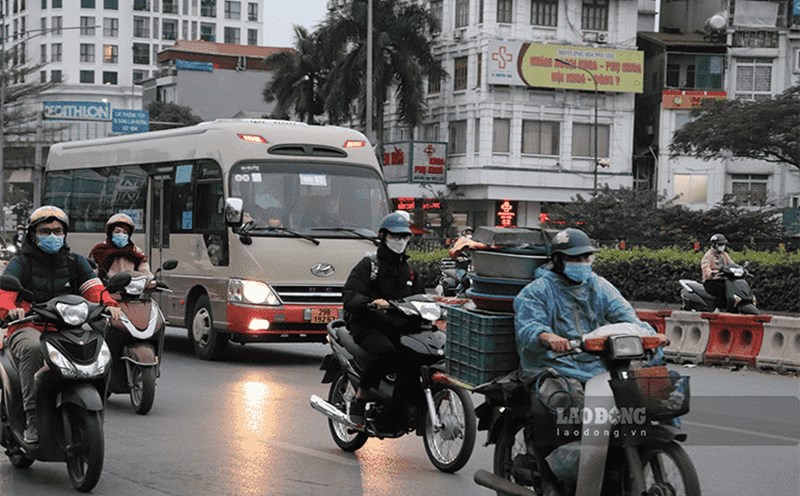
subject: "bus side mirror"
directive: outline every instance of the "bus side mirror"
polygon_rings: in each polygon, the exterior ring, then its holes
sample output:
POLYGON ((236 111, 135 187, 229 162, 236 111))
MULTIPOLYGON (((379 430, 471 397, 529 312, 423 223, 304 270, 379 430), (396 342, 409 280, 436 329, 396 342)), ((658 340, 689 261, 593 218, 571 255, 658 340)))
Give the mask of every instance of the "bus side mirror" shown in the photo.
POLYGON ((238 227, 242 225, 243 211, 243 200, 239 198, 229 198, 225 200, 225 207, 224 212, 226 225, 233 227, 238 227))

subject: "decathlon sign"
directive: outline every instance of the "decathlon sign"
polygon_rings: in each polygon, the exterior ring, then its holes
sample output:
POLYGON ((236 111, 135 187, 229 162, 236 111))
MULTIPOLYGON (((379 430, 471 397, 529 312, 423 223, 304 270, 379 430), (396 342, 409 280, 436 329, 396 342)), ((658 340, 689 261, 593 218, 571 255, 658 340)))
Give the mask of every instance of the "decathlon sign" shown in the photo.
POLYGON ((97 121, 111 121, 111 111, 110 104, 106 102, 66 101, 44 101, 43 108, 44 117, 48 119, 78 120, 97 121))

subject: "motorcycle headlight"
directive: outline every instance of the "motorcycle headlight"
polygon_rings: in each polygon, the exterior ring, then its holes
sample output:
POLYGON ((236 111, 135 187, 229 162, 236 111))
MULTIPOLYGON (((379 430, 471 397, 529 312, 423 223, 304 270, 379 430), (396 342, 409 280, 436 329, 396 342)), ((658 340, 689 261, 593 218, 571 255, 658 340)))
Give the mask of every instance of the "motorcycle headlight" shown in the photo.
POLYGON ((633 358, 637 358, 644 355, 644 349, 640 336, 626 336, 613 336, 609 338, 610 342, 610 359, 633 358))
POLYGON ((228 296, 227 298, 229 302, 276 306, 281 304, 280 300, 271 288, 265 283, 258 281, 235 279, 229 279, 228 288, 228 296))
POLYGON ((436 303, 430 302, 421 302, 413 301, 412 304, 415 307, 422 318, 429 321, 435 321, 440 319, 442 314, 440 305, 436 303))
POLYGON ((46 343, 46 347, 49 359, 53 364, 57 366, 63 376, 67 378, 77 378, 78 376, 77 370, 74 364, 68 359, 58 350, 49 343, 46 343))
POLYGON ((736 277, 742 277, 744 274, 744 269, 736 267, 731 269, 731 273, 736 277))
POLYGON ((49 343, 46 343, 46 347, 50 361, 57 366, 65 378, 78 379, 90 379, 104 375, 111 361, 111 354, 108 346, 103 340, 97 359, 92 363, 84 365, 73 363, 58 350, 49 343))
POLYGON ((138 295, 142 294, 146 285, 147 281, 147 276, 139 276, 141 277, 132 278, 130 283, 125 287, 125 292, 130 295, 138 295))
POLYGON ((79 326, 86 322, 89 311, 87 303, 83 302, 73 305, 62 303, 56 303, 56 309, 63 321, 68 324, 74 326, 79 326))

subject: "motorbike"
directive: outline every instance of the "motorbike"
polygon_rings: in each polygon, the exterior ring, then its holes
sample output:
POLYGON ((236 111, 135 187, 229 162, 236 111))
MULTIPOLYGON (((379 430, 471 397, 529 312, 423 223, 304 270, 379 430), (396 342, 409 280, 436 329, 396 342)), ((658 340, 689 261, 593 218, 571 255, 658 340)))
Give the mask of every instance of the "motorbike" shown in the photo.
MULTIPOLYGON (((689 411, 689 378, 669 371, 663 366, 642 366, 642 362, 655 356, 657 349, 664 345, 657 336, 642 336, 639 327, 632 324, 613 324, 596 329, 579 340, 570 341, 571 351, 554 355, 585 354, 601 357, 608 371, 588 380, 581 401, 567 401, 569 388, 545 388, 541 377, 553 378, 554 370, 534 378, 521 379, 514 374, 477 386, 474 392, 486 395, 486 402, 478 407, 479 430, 487 430, 487 444, 494 444, 493 471, 479 470, 473 478, 479 485, 495 490, 498 495, 595 496, 673 495, 700 496, 700 487, 698 477, 690 458, 680 444, 688 437, 678 429, 679 417, 689 411)), ((554 384, 570 384, 561 378, 554 384)))
MULTIPOLYGON (((719 273, 725 282, 725 291, 727 308, 720 309, 732 313, 749 314, 759 314, 760 310, 756 306, 756 299, 745 277, 751 274, 747 270, 748 262, 741 266, 733 264, 720 267, 719 273)), ((716 297, 707 292, 702 283, 682 278, 679 282, 681 289, 682 309, 690 311, 712 312, 716 311, 716 297)))
POLYGON ((461 469, 468 461, 474 448, 476 419, 470 395, 466 390, 451 383, 445 372, 444 356, 445 334, 435 325, 442 315, 441 306, 428 295, 414 295, 398 301, 391 301, 389 311, 412 317, 419 321, 417 332, 404 334, 400 339, 402 349, 419 369, 414 378, 399 373, 390 374, 381 381, 379 387, 371 389, 365 412, 366 423, 358 426, 350 420, 348 408, 355 395, 364 366, 371 358, 367 352, 355 343, 343 320, 329 322, 327 338, 333 352, 324 358, 321 368, 325 373, 321 383, 330 384, 327 402, 314 394, 310 399, 311 406, 328 417, 329 429, 336 444, 344 451, 353 452, 362 447, 369 438, 398 438, 412 431, 423 438, 425 450, 431 463, 442 472, 453 473, 461 469), (408 389, 410 394, 395 394, 396 389, 408 389))
MULTIPOLYGON (((103 415, 111 361, 111 353, 101 334, 85 324, 108 318, 103 305, 92 303, 77 295, 61 295, 44 302, 33 304, 28 316, 5 324, 9 326, 30 322, 46 325, 49 331, 41 333, 41 345, 46 364, 35 375, 36 415, 39 439, 37 444, 27 444, 22 437, 27 423, 22 403, 21 388, 17 362, 8 349, 0 349, 0 374, 2 378, 2 393, 0 397, 0 442, 13 466, 26 469, 35 461, 65 461, 71 484, 79 491, 88 492, 96 486, 102 472, 104 457, 103 415)), ((5 275, 0 278, 0 289, 18 292, 22 299, 33 302, 33 294, 24 288, 16 277, 5 275)), ((108 291, 118 291, 130 282, 130 275, 120 274, 110 280, 108 291)))
POLYGON ((470 286, 470 281, 468 274, 471 269, 471 258, 465 255, 460 255, 456 259, 446 258, 442 258, 439 263, 439 266, 441 274, 437 285, 436 290, 439 295, 447 297, 453 297, 463 295, 470 286))
POLYGON ((155 291, 171 292, 166 284, 157 277, 162 270, 171 270, 178 266, 177 260, 167 260, 156 272, 155 284, 148 285, 148 279, 145 273, 130 271, 131 282, 116 293, 123 316, 119 319, 111 319, 105 331, 105 338, 112 355, 111 376, 108 393, 129 394, 131 403, 135 412, 141 415, 147 414, 153 406, 157 379, 160 375, 160 369, 165 333, 165 320, 157 304, 151 297, 155 291))

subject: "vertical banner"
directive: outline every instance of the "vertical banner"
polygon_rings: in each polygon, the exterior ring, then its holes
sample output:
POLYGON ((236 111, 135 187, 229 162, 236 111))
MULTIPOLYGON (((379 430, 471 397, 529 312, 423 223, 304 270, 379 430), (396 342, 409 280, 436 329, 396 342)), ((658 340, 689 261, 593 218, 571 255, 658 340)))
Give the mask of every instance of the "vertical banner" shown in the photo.
POLYGON ((387 183, 405 183, 410 181, 410 142, 399 142, 397 143, 386 143, 384 151, 383 168, 385 179, 387 183))

